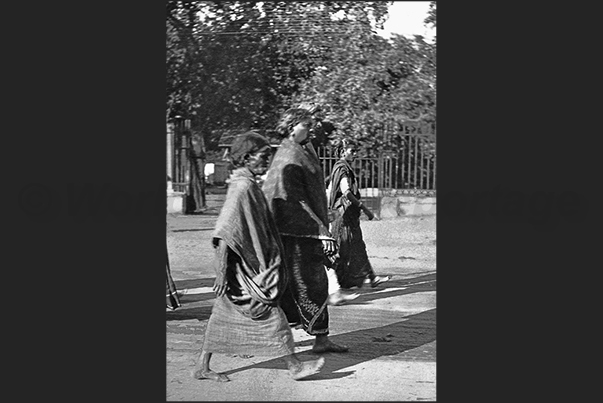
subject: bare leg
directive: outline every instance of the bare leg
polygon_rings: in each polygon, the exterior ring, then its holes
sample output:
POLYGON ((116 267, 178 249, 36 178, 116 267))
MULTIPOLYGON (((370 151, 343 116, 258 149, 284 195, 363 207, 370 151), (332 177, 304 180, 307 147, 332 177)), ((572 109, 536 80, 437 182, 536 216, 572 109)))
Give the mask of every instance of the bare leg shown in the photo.
POLYGON ((315 342, 312 351, 315 353, 319 353, 334 352, 341 353, 346 352, 350 349, 346 346, 340 346, 334 343, 329 340, 328 335, 316 335, 315 342))
POLYGON ((196 379, 211 379, 220 382, 226 382, 231 381, 226 375, 214 372, 209 368, 209 364, 212 354, 202 350, 195 366, 195 368, 192 372, 192 377, 196 379))
POLYGON ((328 286, 328 292, 329 294, 333 294, 339 292, 341 287, 340 286, 335 270, 333 269, 327 268, 325 265, 326 274, 327 272, 328 286))
POLYGON ((323 366, 325 361, 323 357, 321 357, 317 360, 305 362, 301 362, 295 355, 296 354, 293 354, 283 357, 284 361, 286 362, 291 376, 294 380, 298 380, 306 378, 319 372, 323 366))

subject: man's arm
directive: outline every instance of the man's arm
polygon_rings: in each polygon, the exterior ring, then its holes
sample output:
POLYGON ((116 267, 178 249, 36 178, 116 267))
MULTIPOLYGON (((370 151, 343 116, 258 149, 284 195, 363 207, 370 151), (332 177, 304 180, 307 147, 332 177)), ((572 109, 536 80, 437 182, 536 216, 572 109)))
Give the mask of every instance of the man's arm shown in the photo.
POLYGON ((213 242, 215 249, 214 265, 214 269, 216 274, 216 278, 213 287, 213 289, 217 296, 221 296, 224 295, 228 288, 226 275, 228 255, 228 247, 226 243, 223 239, 218 238, 214 238, 213 242))

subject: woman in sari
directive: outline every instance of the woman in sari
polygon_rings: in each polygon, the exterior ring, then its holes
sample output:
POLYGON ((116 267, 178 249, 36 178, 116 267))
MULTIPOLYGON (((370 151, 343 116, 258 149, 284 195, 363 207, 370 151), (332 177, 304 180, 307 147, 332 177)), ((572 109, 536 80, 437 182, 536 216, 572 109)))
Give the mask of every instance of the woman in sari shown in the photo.
POLYGON ((340 258, 336 264, 336 272, 341 288, 362 287, 364 283, 370 283, 373 288, 390 279, 386 276, 382 277, 375 274, 369 261, 360 225, 360 215, 362 210, 369 220, 375 219, 373 213, 360 201, 361 197, 359 192, 357 180, 351 165, 357 154, 356 146, 350 141, 344 140, 339 149, 340 158, 333 167, 328 182, 327 194, 330 211, 334 211, 335 218, 331 223, 330 229, 333 237, 337 240, 340 258))
POLYGON ((327 272, 324 265, 326 256, 333 256, 336 252, 336 244, 328 229, 327 204, 324 188, 324 176, 317 156, 310 143, 310 132, 314 123, 311 112, 303 108, 293 108, 284 112, 277 128, 283 139, 271 165, 262 188, 265 194, 283 243, 289 280, 287 289, 280 303, 291 325, 300 325, 306 333, 315 337, 312 351, 319 354, 329 352, 347 352, 348 348, 334 343, 328 338, 329 330, 329 315, 327 307, 329 300, 327 272))

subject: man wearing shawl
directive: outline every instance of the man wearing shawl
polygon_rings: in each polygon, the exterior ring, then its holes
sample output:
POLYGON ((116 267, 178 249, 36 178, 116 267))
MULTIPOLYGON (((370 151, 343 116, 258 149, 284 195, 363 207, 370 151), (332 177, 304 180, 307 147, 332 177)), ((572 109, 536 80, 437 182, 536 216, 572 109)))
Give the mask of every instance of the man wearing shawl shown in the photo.
POLYGON ((336 251, 336 244, 328 229, 326 194, 324 190, 324 176, 317 156, 310 144, 310 130, 313 124, 312 113, 304 108, 293 108, 286 111, 283 115, 277 129, 284 138, 274 158, 262 188, 265 194, 283 243, 289 279, 288 287, 280 303, 290 323, 301 326, 310 335, 316 336, 312 351, 316 353, 333 352, 345 352, 349 348, 334 344, 328 338, 329 331, 328 298, 328 281, 324 264, 326 256, 333 255, 336 251))
POLYGON ((226 375, 214 372, 208 366, 213 353, 246 354, 273 357, 282 357, 287 363, 291 376, 297 380, 317 373, 324 364, 324 360, 301 363, 294 354, 293 336, 284 313, 278 304, 287 282, 283 256, 283 249, 275 222, 270 214, 265 197, 256 181, 256 177, 265 173, 271 154, 269 143, 264 137, 254 132, 248 132, 236 137, 231 150, 231 156, 235 169, 230 177, 225 203, 219 215, 213 235, 216 277, 214 289, 217 295, 207 327, 203 347, 192 375, 199 380, 207 378, 222 382, 230 381, 226 375))

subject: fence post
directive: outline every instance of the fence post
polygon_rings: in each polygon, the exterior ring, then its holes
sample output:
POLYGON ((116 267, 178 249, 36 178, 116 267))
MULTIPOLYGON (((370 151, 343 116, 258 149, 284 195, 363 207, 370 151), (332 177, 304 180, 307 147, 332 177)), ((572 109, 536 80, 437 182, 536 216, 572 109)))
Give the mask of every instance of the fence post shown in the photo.
POLYGON ((182 176, 179 181, 183 183, 189 183, 190 179, 189 165, 188 156, 188 141, 190 133, 190 120, 185 118, 184 125, 184 129, 181 134, 180 152, 181 164, 181 174, 182 176))
POLYGON ((378 193, 377 191, 378 195, 380 192, 384 187, 384 160, 383 155, 384 154, 380 153, 378 159, 378 169, 377 173, 378 177, 378 193))
POLYGON ((166 174, 169 178, 167 182, 167 192, 172 194, 173 190, 172 184, 173 178, 173 163, 174 141, 174 123, 166 123, 167 150, 166 161, 166 174))

